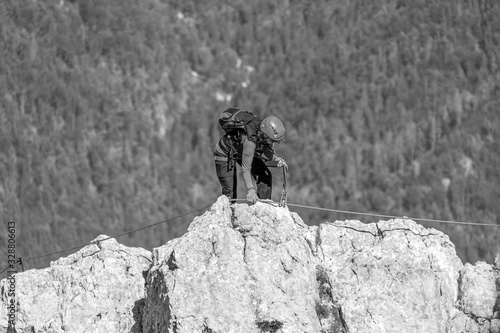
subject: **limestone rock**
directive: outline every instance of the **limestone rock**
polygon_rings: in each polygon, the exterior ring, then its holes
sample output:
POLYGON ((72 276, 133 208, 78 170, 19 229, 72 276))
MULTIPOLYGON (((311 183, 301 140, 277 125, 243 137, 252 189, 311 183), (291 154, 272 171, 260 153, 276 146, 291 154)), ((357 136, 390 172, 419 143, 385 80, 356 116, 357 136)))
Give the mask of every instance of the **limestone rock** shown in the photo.
MULTIPOLYGON (((151 253, 141 248, 129 248, 118 243, 112 238, 86 246, 76 253, 51 263, 51 268, 32 270, 16 274, 17 313, 16 332, 49 332, 53 333, 72 332, 142 332, 140 311, 145 294, 143 272, 148 270, 151 265, 151 253)), ((6 330, 7 322, 5 313, 7 298, 4 287, 7 282, 4 278, 0 285, 1 290, 0 327, 6 330)), ((100 236, 94 242, 108 237, 100 236)))
POLYGON ((468 263, 467 262, 461 272, 460 279, 459 299, 460 307, 464 312, 473 316, 488 319, 492 319, 497 298, 497 292, 495 284, 495 275, 493 269, 493 267, 483 262, 477 262, 474 266, 468 263))
POLYGON ((457 311, 454 306, 457 296, 458 280, 461 263, 455 253, 453 245, 445 235, 435 230, 425 229, 411 220, 392 220, 369 224, 363 224, 357 221, 350 221, 322 224, 318 232, 320 241, 317 251, 332 286, 332 296, 343 310, 347 326, 355 332, 444 332, 448 321, 457 311))
MULTIPOLYGON (((19 310, 16 327, 18 332, 55 332, 212 333, 381 332, 500 333, 500 257, 493 266, 482 262, 463 265, 456 255, 454 246, 446 235, 436 230, 423 227, 408 219, 397 219, 366 224, 356 221, 337 221, 308 227, 298 215, 285 208, 259 202, 254 205, 232 204, 222 195, 207 212, 193 221, 186 234, 151 251, 126 247, 111 239, 87 246, 76 253, 52 263, 50 268, 17 274, 19 310)), ((1 280, 0 333, 6 332, 6 280, 1 280)))
POLYGON ((232 211, 226 198, 221 197, 211 210, 195 220, 185 235, 175 242, 153 250, 154 265, 149 274, 147 285, 148 292, 143 320, 144 332, 238 332, 255 333, 267 330, 271 332, 320 332, 321 327, 317 320, 316 309, 317 290, 315 272, 316 263, 307 242, 301 234, 306 227, 294 221, 287 209, 275 207, 265 203, 235 205, 232 211), (232 225, 246 226, 238 231, 232 225))
POLYGON ((483 262, 478 262, 474 265, 467 263, 464 265, 460 273, 457 305, 460 310, 459 314, 450 320, 450 332, 456 333, 463 332, 471 332, 500 333, 500 272, 497 259, 497 264, 493 267, 483 262))
MULTIPOLYGON (((227 199, 221 197, 208 213, 196 219, 183 237, 153 251, 154 263, 147 280, 146 314, 143 318, 144 332, 393 332, 481 332, 495 329, 496 321, 491 313, 489 319, 481 321, 475 315, 463 311, 459 304, 475 304, 477 296, 461 291, 460 278, 463 266, 447 236, 437 230, 424 228, 413 221, 400 219, 368 224, 352 221, 324 223, 319 226, 307 227, 296 214, 292 214, 285 208, 274 207, 264 203, 248 206, 244 204, 229 205, 227 199)), ((476 273, 488 284, 486 293, 489 304, 497 297, 491 288, 491 268, 480 266, 484 268, 476 273)))

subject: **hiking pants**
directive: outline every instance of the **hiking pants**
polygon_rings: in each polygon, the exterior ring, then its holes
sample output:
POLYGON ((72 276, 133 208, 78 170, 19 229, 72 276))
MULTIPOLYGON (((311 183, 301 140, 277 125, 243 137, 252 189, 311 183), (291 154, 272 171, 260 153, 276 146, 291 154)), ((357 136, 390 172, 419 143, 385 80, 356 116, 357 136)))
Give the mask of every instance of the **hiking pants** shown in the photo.
MULTIPOLYGON (((252 162, 251 173, 252 178, 255 180, 256 186, 256 191, 259 199, 271 199, 272 187, 272 174, 262 159, 254 158, 252 162)), ((228 170, 228 163, 225 161, 220 161, 216 160, 215 163, 217 176, 222 188, 222 194, 232 199, 234 194, 236 199, 236 193, 233 192, 233 170, 228 170)), ((241 167, 241 160, 237 160, 238 163, 241 167)))

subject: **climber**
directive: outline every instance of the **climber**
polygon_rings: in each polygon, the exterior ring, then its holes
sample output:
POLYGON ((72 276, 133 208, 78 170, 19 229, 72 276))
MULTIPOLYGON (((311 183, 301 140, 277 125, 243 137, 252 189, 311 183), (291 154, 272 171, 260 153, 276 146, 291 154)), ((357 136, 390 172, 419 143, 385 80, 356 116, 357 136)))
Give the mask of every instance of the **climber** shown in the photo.
POLYGON ((259 199, 271 199, 272 185, 272 175, 268 167, 288 168, 285 160, 277 155, 273 149, 274 144, 281 142, 284 138, 285 129, 280 119, 274 116, 270 116, 262 120, 257 119, 251 112, 232 107, 225 110, 219 117, 219 123, 225 133, 215 145, 214 154, 216 173, 222 188, 222 193, 232 199, 236 199, 236 167, 235 162, 241 166, 243 179, 247 190, 246 202, 253 204, 259 199), (257 189, 255 189, 254 182, 255 181, 257 189))

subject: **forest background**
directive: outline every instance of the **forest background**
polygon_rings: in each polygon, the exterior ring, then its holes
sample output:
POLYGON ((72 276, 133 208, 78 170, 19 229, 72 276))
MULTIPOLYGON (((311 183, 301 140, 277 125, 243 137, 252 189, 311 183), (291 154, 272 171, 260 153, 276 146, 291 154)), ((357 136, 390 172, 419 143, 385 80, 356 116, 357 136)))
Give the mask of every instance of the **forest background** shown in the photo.
MULTIPOLYGON (((275 149, 290 165, 288 202, 357 212, 484 223, 500 225, 500 2, 495 0, 336 0, 227 1, 221 0, 1 0, 0 5, 0 208, 2 220, 0 265, 5 267, 7 256, 7 221, 16 221, 16 256, 26 259, 88 243, 100 234, 114 235, 162 221, 212 204, 221 193, 215 173, 212 149, 221 134, 217 122, 219 114, 232 104, 263 117, 272 113, 285 121, 287 139, 275 149)), ((463 262, 492 261, 500 252, 500 228, 420 222, 449 234, 463 262)), ((183 234, 196 213, 118 238, 119 242, 149 250, 183 234)), ((351 219, 374 223, 378 218, 292 208, 310 225, 328 221, 351 219)), ((26 268, 43 267, 67 252, 25 261, 26 268)), ((276 170, 273 199, 279 199, 282 178, 276 170)))

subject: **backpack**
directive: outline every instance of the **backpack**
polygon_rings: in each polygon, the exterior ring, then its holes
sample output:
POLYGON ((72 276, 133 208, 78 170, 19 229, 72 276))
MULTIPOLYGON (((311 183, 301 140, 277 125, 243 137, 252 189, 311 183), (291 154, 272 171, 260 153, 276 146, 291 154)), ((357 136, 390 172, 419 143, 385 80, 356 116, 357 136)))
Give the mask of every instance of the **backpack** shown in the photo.
POLYGON ((219 123, 221 127, 224 131, 227 134, 235 130, 241 129, 247 131, 246 126, 253 121, 258 120, 256 116, 252 113, 248 111, 244 111, 240 109, 234 107, 230 107, 222 112, 222 113, 219 117, 219 123))

